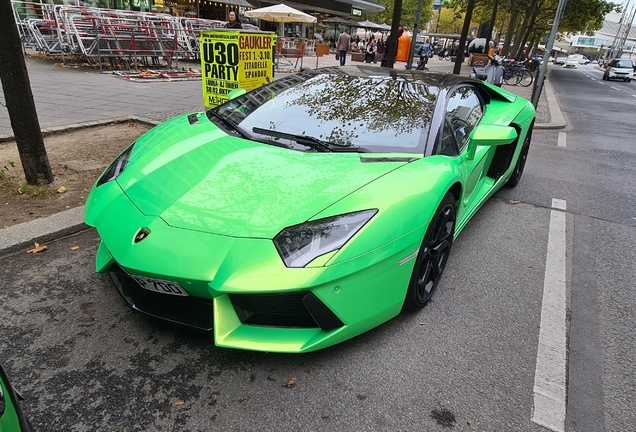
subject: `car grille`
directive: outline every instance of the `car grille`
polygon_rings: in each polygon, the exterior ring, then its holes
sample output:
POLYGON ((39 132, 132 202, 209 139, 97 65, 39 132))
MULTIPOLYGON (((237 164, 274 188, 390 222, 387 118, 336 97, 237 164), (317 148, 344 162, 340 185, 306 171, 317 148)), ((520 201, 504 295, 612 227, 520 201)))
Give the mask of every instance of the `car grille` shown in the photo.
POLYGON ((329 309, 310 291, 300 291, 302 292, 265 294, 231 294, 229 297, 237 313, 243 324, 254 325, 282 327, 320 328, 324 330, 330 330, 344 325, 336 315, 329 309))
POLYGON ((111 277, 125 301, 134 309, 156 318, 199 330, 210 331, 213 327, 213 300, 190 296, 186 297, 162 294, 142 288, 118 266, 111 272, 111 277))

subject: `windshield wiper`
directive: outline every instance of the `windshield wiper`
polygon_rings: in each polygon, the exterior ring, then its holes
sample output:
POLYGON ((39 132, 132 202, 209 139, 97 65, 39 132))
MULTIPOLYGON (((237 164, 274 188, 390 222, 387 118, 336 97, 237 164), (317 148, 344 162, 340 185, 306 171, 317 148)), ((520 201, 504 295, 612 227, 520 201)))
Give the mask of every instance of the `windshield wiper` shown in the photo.
POLYGON ((320 149, 324 151, 333 152, 365 152, 365 150, 358 147, 348 147, 325 141, 315 137, 299 134, 286 133, 257 127, 253 127, 252 131, 257 134, 286 139, 293 140, 300 144, 316 149, 320 149))
POLYGON ((218 120, 229 130, 238 134, 243 138, 248 139, 252 139, 252 137, 240 128, 240 126, 235 121, 228 118, 222 115, 215 111, 209 110, 211 111, 207 111, 208 119, 211 115, 217 120, 218 120))

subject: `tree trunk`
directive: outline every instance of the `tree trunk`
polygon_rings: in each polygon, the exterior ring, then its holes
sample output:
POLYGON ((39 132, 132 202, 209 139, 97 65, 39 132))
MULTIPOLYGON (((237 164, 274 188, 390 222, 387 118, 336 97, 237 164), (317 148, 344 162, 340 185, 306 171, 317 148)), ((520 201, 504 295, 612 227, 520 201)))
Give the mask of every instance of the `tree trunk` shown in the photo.
POLYGON ((21 162, 23 167, 27 183, 33 185, 53 182, 53 176, 47 155, 37 115, 24 58, 21 48, 21 44, 10 1, 6 0, 0 0, 0 64, 0 77, 11 124, 15 137, 21 162))
POLYGON ((459 46, 457 52, 455 63, 453 71, 453 74, 459 75, 461 71, 461 67, 464 57, 464 52, 466 49, 467 36, 472 18, 472 15, 475 3, 475 0, 468 0, 467 8, 461 35, 460 36, 459 46))
MULTIPOLYGON (((398 39, 397 33, 400 26, 400 22, 402 10, 402 0, 395 0, 394 5, 394 11, 392 20, 391 33, 388 42, 387 61, 386 66, 393 69, 394 65, 397 51, 398 39)), ((416 35, 412 36, 416 38, 416 35)))
MULTIPOLYGON (((532 31, 536 22, 536 19, 539 13, 537 6, 539 0, 533 0, 529 8, 526 10, 526 14, 519 39, 519 44, 517 47, 518 51, 515 55, 518 57, 523 48, 529 40, 532 31)), ((527 51, 530 52, 530 49, 527 51)))
POLYGON ((509 52, 510 42, 511 44, 513 34, 516 30, 516 25, 518 17, 519 12, 517 9, 513 9, 511 12, 510 18, 507 30, 502 53, 504 57, 507 56, 509 52))

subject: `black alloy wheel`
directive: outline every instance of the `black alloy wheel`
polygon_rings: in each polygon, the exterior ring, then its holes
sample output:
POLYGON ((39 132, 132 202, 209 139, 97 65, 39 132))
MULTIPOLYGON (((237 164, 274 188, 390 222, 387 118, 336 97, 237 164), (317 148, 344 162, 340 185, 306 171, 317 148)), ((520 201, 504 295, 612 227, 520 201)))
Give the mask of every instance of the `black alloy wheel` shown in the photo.
POLYGON ((453 241, 456 219, 456 201, 454 195, 448 192, 433 217, 425 235, 416 260, 404 303, 403 309, 411 312, 421 309, 431 298, 436 289, 448 260, 453 241))
POLYGON ((530 145, 531 137, 531 132, 529 132, 524 141, 517 163, 513 172, 510 178, 506 184, 506 186, 510 187, 514 187, 520 182, 526 163, 530 145))

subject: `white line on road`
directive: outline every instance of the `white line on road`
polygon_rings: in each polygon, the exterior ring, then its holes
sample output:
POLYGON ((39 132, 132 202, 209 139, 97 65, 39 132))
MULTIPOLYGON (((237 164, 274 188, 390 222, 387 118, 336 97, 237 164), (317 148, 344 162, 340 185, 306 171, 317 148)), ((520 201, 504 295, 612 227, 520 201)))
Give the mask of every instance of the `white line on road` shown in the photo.
POLYGON ((566 216, 564 212, 567 201, 553 198, 549 231, 539 337, 534 386, 534 404, 532 416, 532 421, 557 432, 563 432, 565 427, 566 401, 566 216))
POLYGON ((590 78, 595 81, 597 80, 594 78, 590 78))
POLYGON ((566 133, 564 132, 559 132, 558 139, 558 146, 561 147, 566 147, 566 133))
POLYGON ((617 90, 617 91, 621 89, 611 86, 611 88, 617 90))

